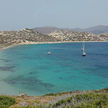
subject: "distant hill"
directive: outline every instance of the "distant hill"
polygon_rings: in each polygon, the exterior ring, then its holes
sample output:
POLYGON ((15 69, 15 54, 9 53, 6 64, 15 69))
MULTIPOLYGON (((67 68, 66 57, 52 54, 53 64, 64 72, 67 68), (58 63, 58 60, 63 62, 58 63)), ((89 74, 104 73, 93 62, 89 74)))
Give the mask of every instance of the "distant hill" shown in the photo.
POLYGON ((52 32, 59 30, 66 30, 76 32, 90 32, 96 34, 108 33, 108 26, 101 25, 97 25, 99 26, 96 26, 88 28, 83 29, 79 28, 71 28, 73 29, 64 28, 50 27, 39 27, 32 29, 39 32, 43 34, 50 34, 52 32))
POLYGON ((108 26, 100 25, 98 26, 96 26, 84 29, 81 29, 82 31, 95 33, 96 34, 108 33, 108 26))
POLYGON ((37 31, 43 34, 47 34, 46 35, 57 30, 61 30, 59 28, 55 27, 37 27, 32 29, 35 31, 37 31))

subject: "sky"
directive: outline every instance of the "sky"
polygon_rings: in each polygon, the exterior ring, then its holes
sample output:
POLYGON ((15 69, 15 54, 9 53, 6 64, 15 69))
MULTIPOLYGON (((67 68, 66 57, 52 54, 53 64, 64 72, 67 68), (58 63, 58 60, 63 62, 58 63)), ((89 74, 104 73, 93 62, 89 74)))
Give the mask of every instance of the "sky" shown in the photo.
POLYGON ((85 28, 94 26, 99 25, 108 25, 108 0, 0 0, 0 30, 17 30, 25 28, 32 28, 44 26, 50 26, 64 28, 85 28))

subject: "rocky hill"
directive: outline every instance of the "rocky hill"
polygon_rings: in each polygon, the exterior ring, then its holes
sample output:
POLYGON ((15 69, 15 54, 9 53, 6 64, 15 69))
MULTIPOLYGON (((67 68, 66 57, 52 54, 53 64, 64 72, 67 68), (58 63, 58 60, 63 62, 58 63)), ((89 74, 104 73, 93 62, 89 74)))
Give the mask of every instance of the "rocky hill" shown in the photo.
POLYGON ((59 40, 64 41, 108 41, 108 34, 103 34, 97 35, 92 33, 86 32, 73 32, 65 30, 60 30, 53 32, 48 35, 56 38, 59 40))
POLYGON ((43 34, 49 35, 48 34, 57 30, 62 30, 56 27, 37 27, 32 29, 35 31, 37 31, 43 34))
POLYGON ((28 28, 24 29, 20 31, 0 31, 0 45, 1 49, 3 47, 9 46, 14 44, 18 44, 24 42, 52 42, 57 41, 56 38, 46 35, 44 35, 38 32, 31 30, 33 29, 26 29, 28 28))
POLYGON ((58 42, 71 41, 108 41, 108 34, 106 33, 98 35, 92 33, 86 32, 73 32, 66 30, 56 30, 56 31, 49 34, 50 35, 45 35, 31 29, 26 29, 28 28, 18 31, 0 31, 0 48, 8 47, 9 46, 23 43, 23 44, 27 43, 26 44, 28 43, 28 45, 31 41, 32 43, 35 42, 56 42, 60 41, 58 42))
POLYGON ((47 34, 48 35, 50 33, 55 31, 56 30, 67 30, 73 32, 90 32, 94 34, 97 34, 108 33, 108 26, 102 25, 98 25, 96 26, 95 26, 87 28, 64 28, 50 27, 37 27, 32 29, 35 31, 37 31, 43 34, 47 34))
POLYGON ((96 26, 84 29, 79 29, 82 31, 89 32, 93 32, 91 33, 97 34, 108 33, 108 26, 103 25, 100 25, 96 26))

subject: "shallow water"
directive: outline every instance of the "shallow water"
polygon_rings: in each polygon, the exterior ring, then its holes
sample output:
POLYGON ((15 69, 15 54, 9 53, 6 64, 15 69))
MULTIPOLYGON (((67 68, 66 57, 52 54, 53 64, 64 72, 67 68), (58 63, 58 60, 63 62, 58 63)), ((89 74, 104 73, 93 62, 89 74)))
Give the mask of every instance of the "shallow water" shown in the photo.
POLYGON ((15 47, 0 51, 0 94, 7 94, 14 95, 19 94, 21 91, 30 95, 43 95, 47 93, 66 91, 84 90, 95 89, 100 89, 106 87, 108 87, 108 43, 102 43, 98 42, 100 43, 86 43, 86 51, 87 55, 86 57, 82 57, 81 47, 81 43, 71 43, 53 44, 31 45, 23 45, 15 47), (48 55, 48 51, 50 51, 53 53, 50 55, 48 55))

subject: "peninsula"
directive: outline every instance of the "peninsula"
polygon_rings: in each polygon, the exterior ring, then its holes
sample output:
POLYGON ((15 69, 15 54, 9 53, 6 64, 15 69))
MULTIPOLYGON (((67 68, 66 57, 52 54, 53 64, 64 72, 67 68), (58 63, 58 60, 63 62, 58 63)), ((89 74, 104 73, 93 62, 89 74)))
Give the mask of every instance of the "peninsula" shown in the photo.
POLYGON ((58 30, 51 33, 47 35, 43 34, 33 30, 34 29, 30 29, 26 28, 25 29, 18 31, 0 31, 0 49, 4 49, 9 47, 11 46, 23 44, 32 44, 47 43, 54 43, 69 42, 78 42, 85 41, 89 42, 94 41, 92 42, 96 41, 100 41, 105 42, 103 41, 108 41, 108 33, 100 34, 95 34, 87 32, 73 32, 66 30, 58 30))

